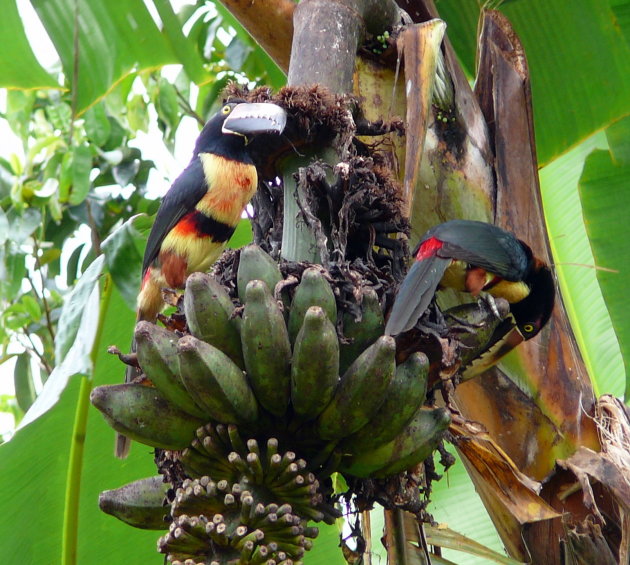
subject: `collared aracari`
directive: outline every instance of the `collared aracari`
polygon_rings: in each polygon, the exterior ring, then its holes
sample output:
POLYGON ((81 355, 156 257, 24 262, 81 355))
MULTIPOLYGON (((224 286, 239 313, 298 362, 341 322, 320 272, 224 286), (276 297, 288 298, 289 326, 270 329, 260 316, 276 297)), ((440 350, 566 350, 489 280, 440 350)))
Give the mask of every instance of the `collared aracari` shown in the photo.
MULTIPOLYGON (((256 191, 258 183, 257 171, 249 152, 248 143, 253 136, 264 133, 281 133, 286 123, 286 112, 278 106, 270 103, 248 103, 238 101, 225 104, 205 125, 197 139, 191 161, 174 182, 162 200, 147 242, 143 260, 141 289, 137 300, 137 321, 145 320, 153 322, 164 306, 162 288, 183 288, 190 273, 207 270, 218 257, 237 226, 243 211, 256 191)), ((126 457, 131 440, 119 434, 117 438, 115 453, 120 458, 126 457)), ((126 383, 136 376, 136 368, 129 366, 126 373, 126 383)))
POLYGON ((527 340, 537 335, 550 318, 554 306, 555 288, 552 274, 548 266, 533 255, 530 247, 510 233, 494 225, 478 221, 452 220, 429 229, 422 238, 414 252, 415 260, 399 289, 384 332, 389 335, 396 335, 414 327, 429 305, 438 287, 468 292, 476 297, 482 291, 507 300, 517 328, 523 339, 527 340))

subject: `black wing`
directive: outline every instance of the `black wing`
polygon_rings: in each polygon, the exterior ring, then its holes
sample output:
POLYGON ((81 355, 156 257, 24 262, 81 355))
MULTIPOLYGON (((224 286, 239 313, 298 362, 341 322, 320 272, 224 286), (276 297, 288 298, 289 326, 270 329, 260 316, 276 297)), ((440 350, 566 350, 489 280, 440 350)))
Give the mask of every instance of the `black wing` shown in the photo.
POLYGON ((421 241, 434 237, 445 243, 437 253, 441 257, 458 259, 472 265, 481 267, 510 281, 518 281, 523 279, 529 269, 530 257, 521 242, 512 234, 494 225, 482 222, 463 220, 454 220, 439 225, 429 230, 421 241))
POLYGON ((171 231, 184 215, 193 210, 195 206, 207 192, 207 185, 201 161, 196 155, 173 183, 164 197, 158 211, 148 239, 144 255, 142 271, 143 276, 158 255, 163 241, 167 234, 171 231))
POLYGON ((414 262, 409 270, 400 287, 392 308, 385 330, 385 335, 397 335, 414 327, 429 305, 443 276, 446 269, 451 263, 451 259, 444 259, 434 255, 426 259, 414 262))

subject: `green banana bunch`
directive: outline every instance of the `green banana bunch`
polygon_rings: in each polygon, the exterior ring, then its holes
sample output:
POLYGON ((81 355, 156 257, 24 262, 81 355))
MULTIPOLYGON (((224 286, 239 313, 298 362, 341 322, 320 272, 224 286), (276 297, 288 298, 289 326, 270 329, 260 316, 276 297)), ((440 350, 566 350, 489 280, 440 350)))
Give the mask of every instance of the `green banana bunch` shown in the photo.
POLYGON ((170 485, 164 482, 164 478, 160 475, 135 481, 116 489, 104 491, 99 495, 99 507, 102 511, 115 517, 135 527, 143 529, 163 530, 167 528, 166 516, 170 510, 165 506, 167 491, 170 485))
POLYGON ((288 408, 290 393, 290 372, 291 350, 288 334, 284 319, 277 302, 273 297, 266 283, 259 280, 252 280, 247 285, 245 292, 245 304, 241 329, 241 336, 245 365, 254 393, 262 406, 276 416, 283 416, 288 408))
POLYGON ((373 344, 384 332, 385 325, 382 310, 376 292, 368 287, 363 293, 361 308, 361 316, 358 320, 348 312, 344 312, 342 319, 343 323, 343 333, 346 340, 340 346, 340 369, 342 374, 351 364, 368 346, 373 344))
POLYGON ((422 405, 426 397, 429 363, 425 353, 418 352, 413 354, 403 363, 397 366, 394 377, 391 381, 385 395, 385 399, 370 421, 358 431, 348 437, 341 443, 340 448, 346 452, 359 453, 373 449, 388 442, 398 436, 416 412, 418 406, 422 405))
POLYGON ((329 440, 343 438, 356 431, 368 423, 384 401, 384 395, 395 373, 395 340, 389 336, 382 336, 361 354, 343 375, 331 401, 321 414, 317 422, 317 430, 320 437, 329 440))
POLYGON ((224 423, 251 424, 258 419, 258 404, 243 372, 230 358, 218 349, 190 335, 181 338, 177 345, 179 357, 179 374, 188 392, 205 411, 207 418, 224 423))
POLYGON ((413 418, 393 440, 370 451, 361 452, 344 458, 341 462, 340 471, 359 477, 371 477, 380 478, 401 472, 417 464, 427 458, 438 445, 450 423, 451 418, 447 410, 443 408, 433 409, 421 406, 416 412, 413 418))
POLYGON ((306 312, 303 323, 295 340, 291 369, 291 400, 294 412, 303 420, 309 420, 317 417, 331 400, 339 379, 339 343, 336 331, 326 312, 320 306, 311 306, 306 312))
POLYGON ((291 305, 288 326, 290 341, 294 343, 297 335, 303 323, 307 310, 313 306, 320 306, 330 321, 334 324, 337 319, 337 309, 334 294, 328 282, 322 274, 319 269, 311 267, 307 269, 303 272, 301 282, 297 287, 291 305))
MULTIPOLYGON (((114 429, 146 445, 180 452, 170 457, 190 480, 176 484, 177 493, 170 506, 171 526, 159 544, 172 563, 203 563, 209 547, 222 547, 242 563, 270 563, 301 559, 317 530, 304 526, 307 520, 334 522, 339 513, 327 503, 319 482, 336 470, 353 477, 384 477, 414 466, 429 456, 441 439, 450 419, 446 410, 424 407, 429 366, 426 355, 418 351, 396 366, 396 340, 382 334, 385 322, 375 290, 364 289, 359 318, 337 311, 335 294, 322 267, 305 268, 290 301, 288 292, 281 292, 282 301, 273 294, 283 280, 277 264, 256 245, 242 249, 235 281, 238 301, 210 275, 195 273, 187 280, 183 303, 187 328, 177 333, 144 321, 136 326, 137 359, 147 381, 94 388, 91 399, 114 429)), ((137 527, 162 527, 164 486, 154 478, 102 494, 102 509, 137 527)), ((457 319, 468 313, 455 311, 457 319)))
POLYGON ((164 449, 179 450, 187 446, 194 436, 195 430, 205 421, 183 411, 167 400, 157 388, 133 383, 101 386, 93 388, 90 398, 91 403, 102 412, 106 420, 114 430, 132 439, 150 446, 164 449))
POLYGON ((257 245, 249 245, 241 250, 237 274, 237 285, 238 295, 243 303, 247 302, 246 293, 247 285, 254 280, 259 280, 264 282, 273 295, 276 286, 283 278, 277 263, 257 245))
POLYGON ((235 308, 225 289, 212 277, 204 273, 193 273, 187 278, 184 296, 184 311, 188 327, 193 336, 212 345, 224 353, 242 369, 244 368, 239 326, 240 319, 233 317, 235 308))
POLYGON ((176 334, 149 322, 141 321, 136 325, 135 336, 138 360, 143 372, 147 376, 166 399, 177 407, 194 416, 204 418, 206 414, 193 400, 179 376, 179 363, 177 347, 177 338, 176 334))

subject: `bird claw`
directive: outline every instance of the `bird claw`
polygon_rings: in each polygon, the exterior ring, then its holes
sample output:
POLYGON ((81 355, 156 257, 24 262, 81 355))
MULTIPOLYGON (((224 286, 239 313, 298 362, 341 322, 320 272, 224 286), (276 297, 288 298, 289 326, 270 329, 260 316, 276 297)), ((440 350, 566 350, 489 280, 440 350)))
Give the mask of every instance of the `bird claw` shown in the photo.
POLYGON ((502 319, 504 316, 501 315, 498 308, 494 297, 490 294, 485 293, 480 295, 479 302, 483 303, 490 309, 497 319, 502 319))

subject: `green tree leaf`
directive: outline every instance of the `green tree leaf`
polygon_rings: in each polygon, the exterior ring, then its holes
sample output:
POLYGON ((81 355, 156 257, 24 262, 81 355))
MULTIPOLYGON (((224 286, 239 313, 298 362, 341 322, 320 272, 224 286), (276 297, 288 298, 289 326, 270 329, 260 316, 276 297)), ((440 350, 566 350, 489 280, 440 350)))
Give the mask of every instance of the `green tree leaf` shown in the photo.
POLYGON ((128 0, 122 9, 118 3, 102 2, 98 0, 33 0, 33 4, 60 57, 65 75, 71 81, 75 75, 75 59, 78 66, 76 74, 79 82, 71 87, 76 91, 77 115, 81 114, 96 101, 104 96, 112 86, 129 74, 139 69, 156 68, 166 64, 178 62, 150 15, 142 0, 128 0), (78 11, 78 53, 74 51, 75 24, 75 5, 78 11))
POLYGON ((63 306, 58 324, 58 329, 55 341, 55 358, 59 364, 65 357, 76 339, 85 309, 101 274, 104 264, 105 258, 102 256, 96 259, 85 272, 65 302, 63 306))
MULTIPOLYGON (((627 315, 627 290, 630 279, 630 228, 627 219, 627 212, 630 208, 630 193, 628 189, 630 182, 630 165, 614 161, 610 151, 598 150, 590 154, 586 161, 579 185, 586 226, 596 264, 602 267, 615 270, 613 272, 598 270, 597 275, 602 291, 621 349, 627 376, 630 362, 630 322, 627 315)), ((626 398, 630 397, 630 384, 626 384, 626 398)))
POLYGON ((72 168, 72 186, 69 198, 69 204, 73 205, 77 205, 82 203, 88 195, 90 188, 90 175, 92 168, 92 152, 88 146, 82 145, 75 148, 73 153, 72 168))
POLYGON ((0 51, 0 67, 2 71, 0 75, 0 86, 25 89, 46 88, 61 88, 59 84, 47 73, 37 60, 32 50, 28 39, 25 34, 24 27, 15 0, 7 0, 2 7, 2 18, 0 18, 0 35, 3 39, 3 47, 0 51))
POLYGON ((109 138, 111 131, 111 125, 105 111, 104 104, 100 103, 91 107, 85 114, 85 128, 87 135, 91 142, 98 146, 103 146, 109 138))
POLYGON ((136 308, 136 301, 140 286, 141 280, 142 257, 137 250, 137 240, 143 239, 133 224, 138 219, 138 215, 124 223, 102 243, 108 269, 127 306, 134 312, 136 308))

